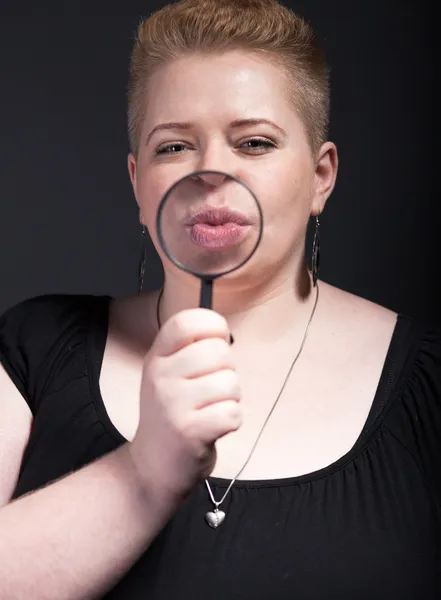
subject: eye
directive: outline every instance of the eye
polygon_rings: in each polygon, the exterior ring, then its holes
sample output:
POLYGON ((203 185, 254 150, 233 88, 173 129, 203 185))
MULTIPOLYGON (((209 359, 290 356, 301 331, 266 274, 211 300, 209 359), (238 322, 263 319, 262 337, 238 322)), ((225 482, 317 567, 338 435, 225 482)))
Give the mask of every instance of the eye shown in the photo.
POLYGON ((184 143, 178 142, 166 144, 157 148, 155 152, 156 155, 160 155, 179 154, 185 151, 188 147, 184 143))
POLYGON ((266 138, 259 138, 251 138, 240 144, 240 147, 244 148, 252 154, 260 154, 264 153, 269 150, 273 149, 277 147, 275 143, 270 140, 266 138))

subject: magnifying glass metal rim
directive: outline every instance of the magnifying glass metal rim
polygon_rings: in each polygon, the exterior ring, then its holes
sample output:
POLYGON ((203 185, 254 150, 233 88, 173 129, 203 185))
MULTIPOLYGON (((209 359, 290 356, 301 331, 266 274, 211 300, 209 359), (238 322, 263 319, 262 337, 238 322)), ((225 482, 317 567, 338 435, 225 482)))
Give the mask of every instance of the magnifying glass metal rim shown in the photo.
POLYGON ((263 232, 263 212, 259 201, 254 193, 247 184, 240 179, 228 173, 214 170, 199 170, 190 173, 182 177, 171 186, 162 199, 158 208, 156 219, 156 230, 161 247, 169 260, 179 268, 184 271, 202 279, 209 280, 213 280, 237 270, 243 266, 253 256, 257 249, 261 240, 263 232), (193 177, 210 174, 226 176, 244 187, 251 195, 254 199, 259 212, 260 224, 261 224, 258 236, 254 247, 247 257, 240 263, 229 270, 218 273, 208 275, 204 275, 196 272, 187 267, 178 260, 169 252, 163 236, 161 227, 160 226, 163 209, 169 197, 178 186, 186 179, 193 177))

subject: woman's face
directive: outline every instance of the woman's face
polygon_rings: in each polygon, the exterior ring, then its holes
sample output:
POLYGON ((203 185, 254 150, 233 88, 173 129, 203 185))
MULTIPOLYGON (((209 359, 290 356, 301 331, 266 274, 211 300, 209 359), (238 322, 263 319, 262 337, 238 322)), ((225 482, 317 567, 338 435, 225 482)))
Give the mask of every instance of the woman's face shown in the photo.
MULTIPOLYGON (((259 271, 261 276, 275 270, 288 269, 292 276, 296 258, 302 259, 306 228, 310 216, 321 212, 334 184, 337 166, 337 158, 334 144, 326 143, 315 158, 312 154, 303 123, 287 93, 286 77, 281 69, 267 60, 243 51, 231 51, 226 53, 210 55, 193 55, 170 62, 158 68, 149 81, 147 92, 148 101, 141 133, 138 157, 129 156, 129 169, 142 223, 146 225, 167 269, 168 264, 158 243, 155 227, 157 209, 164 194, 175 182, 192 172, 201 170, 222 171, 239 178, 253 190, 261 205, 264 222, 262 239, 256 254, 237 275, 259 271)), ((206 178, 211 190, 221 190, 226 181, 206 178)))

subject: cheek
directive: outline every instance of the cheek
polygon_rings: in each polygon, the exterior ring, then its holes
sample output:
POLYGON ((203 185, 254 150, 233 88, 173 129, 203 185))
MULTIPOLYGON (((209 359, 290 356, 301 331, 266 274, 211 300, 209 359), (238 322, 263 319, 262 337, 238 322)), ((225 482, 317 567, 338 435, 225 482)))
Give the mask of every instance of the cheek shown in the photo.
POLYGON ((255 179, 255 192, 262 206, 264 221, 264 227, 262 243, 262 253, 268 252, 272 254, 290 254, 294 248, 300 245, 305 235, 311 209, 312 188, 311 183, 313 178, 311 165, 304 160, 290 160, 283 164, 274 165, 268 171, 259 174, 258 179, 255 179))
POLYGON ((164 195, 172 183, 165 176, 152 176, 149 172, 144 172, 137 178, 137 199, 143 216, 147 226, 150 228, 155 222, 157 210, 164 195))
POLYGON ((309 211, 311 197, 313 177, 309 165, 304 164, 297 161, 291 161, 287 164, 276 165, 259 175, 254 184, 255 192, 262 206, 263 214, 267 217, 269 222, 274 221, 281 222, 288 217, 297 215, 301 220, 304 213, 309 211))

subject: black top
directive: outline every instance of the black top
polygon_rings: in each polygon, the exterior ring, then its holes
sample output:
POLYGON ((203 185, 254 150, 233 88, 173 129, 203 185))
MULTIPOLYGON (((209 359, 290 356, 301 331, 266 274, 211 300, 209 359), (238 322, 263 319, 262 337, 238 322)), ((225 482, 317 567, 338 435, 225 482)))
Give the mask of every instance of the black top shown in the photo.
MULTIPOLYGON (((228 516, 219 529, 210 529, 204 521, 204 513, 212 508, 205 486, 201 483, 138 562, 106 598, 130 600, 208 599, 213 600, 428 600, 441 597, 441 335, 404 316, 399 316, 369 417, 354 447, 337 461, 311 474, 270 481, 237 481, 223 505, 228 516)), ((98 385, 108 323, 109 297, 53 295, 30 299, 8 310, 0 321, 0 360, 34 413, 34 423, 14 497, 19 497, 115 449, 125 441, 108 419, 98 385)), ((211 477, 215 497, 220 498, 229 482, 211 477)))

